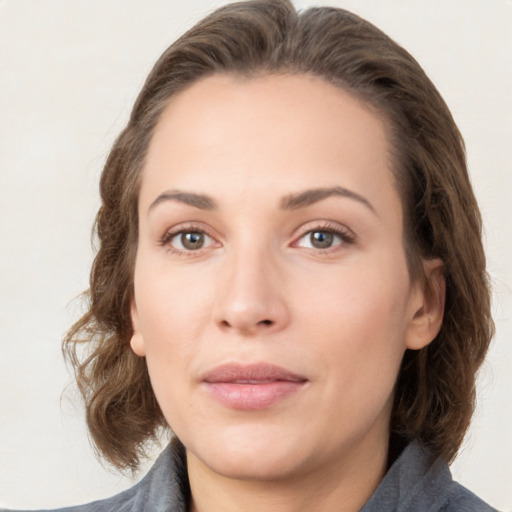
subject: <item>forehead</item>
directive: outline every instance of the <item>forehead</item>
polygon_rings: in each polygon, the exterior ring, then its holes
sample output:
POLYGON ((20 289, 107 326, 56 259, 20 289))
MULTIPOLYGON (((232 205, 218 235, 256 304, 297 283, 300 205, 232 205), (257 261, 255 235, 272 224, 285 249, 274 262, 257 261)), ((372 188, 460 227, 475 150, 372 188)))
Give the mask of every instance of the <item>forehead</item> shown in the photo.
POLYGON ((261 188, 278 193, 280 186, 300 190, 313 185, 317 187, 340 185, 377 196, 382 192, 383 185, 390 186, 392 180, 388 142, 384 124, 375 112, 343 90, 319 78, 303 75, 272 75, 249 78, 220 74, 204 78, 171 98, 158 123, 151 141, 142 178, 141 203, 151 202, 151 197, 167 188, 203 188, 206 193, 221 192, 226 187, 241 194, 255 193, 261 188))

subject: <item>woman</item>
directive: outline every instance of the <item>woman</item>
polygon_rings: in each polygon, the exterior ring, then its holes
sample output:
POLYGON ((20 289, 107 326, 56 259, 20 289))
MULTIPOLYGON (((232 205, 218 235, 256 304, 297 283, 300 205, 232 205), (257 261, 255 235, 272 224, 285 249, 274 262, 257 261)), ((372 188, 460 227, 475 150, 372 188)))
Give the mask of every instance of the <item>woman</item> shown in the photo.
POLYGON ((120 496, 72 510, 419 510, 493 510, 452 480, 447 465, 457 453, 473 412, 476 374, 493 333, 479 213, 468 178, 461 137, 443 100, 413 58, 372 25, 345 11, 326 8, 297 13, 286 0, 233 3, 207 17, 162 54, 136 101, 130 120, 111 151, 101 181, 102 204, 96 220, 100 246, 91 274, 90 309, 69 333, 64 346, 76 369, 77 381, 86 403, 89 430, 100 453, 118 468, 137 468, 145 447, 163 429, 171 428, 177 437, 142 482, 120 496), (84 341, 90 349, 83 361, 76 354, 84 341))

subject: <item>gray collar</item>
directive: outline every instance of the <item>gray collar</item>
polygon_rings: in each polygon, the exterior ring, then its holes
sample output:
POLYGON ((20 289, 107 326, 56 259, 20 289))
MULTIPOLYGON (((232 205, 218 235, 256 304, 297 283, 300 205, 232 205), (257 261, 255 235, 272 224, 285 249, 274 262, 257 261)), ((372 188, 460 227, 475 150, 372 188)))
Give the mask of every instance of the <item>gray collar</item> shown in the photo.
MULTIPOLYGON (((458 512, 490 512, 495 511, 469 491, 452 480, 449 468, 443 461, 437 460, 419 442, 412 442, 399 455, 370 499, 360 512, 458 512)), ((156 512, 187 512, 190 504, 190 489, 187 473, 186 454, 184 446, 175 438, 159 457, 146 477, 133 487, 114 497, 84 506, 61 510, 61 512, 156 512)))

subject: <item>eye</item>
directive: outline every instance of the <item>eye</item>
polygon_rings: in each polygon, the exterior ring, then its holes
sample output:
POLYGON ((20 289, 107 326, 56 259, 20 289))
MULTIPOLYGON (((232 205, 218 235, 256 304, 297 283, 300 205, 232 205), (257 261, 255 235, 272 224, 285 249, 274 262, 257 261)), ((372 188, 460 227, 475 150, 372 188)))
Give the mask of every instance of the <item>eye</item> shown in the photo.
POLYGON ((215 242, 212 237, 211 237, 202 231, 196 230, 182 230, 177 232, 167 234, 162 241, 163 245, 168 245, 173 249, 179 252, 186 252, 195 251, 212 246, 215 242))
POLYGON ((313 248, 318 249, 327 249, 335 245, 339 245, 342 241, 340 236, 330 231, 324 230, 316 230, 314 231, 310 231, 304 235, 299 239, 298 244, 301 247, 313 248))
POLYGON ((295 245, 301 247, 309 249, 324 250, 333 249, 337 247, 349 244, 354 241, 354 235, 348 232, 344 232, 341 228, 336 227, 336 229, 332 228, 322 228, 312 229, 303 234, 298 240, 295 245))

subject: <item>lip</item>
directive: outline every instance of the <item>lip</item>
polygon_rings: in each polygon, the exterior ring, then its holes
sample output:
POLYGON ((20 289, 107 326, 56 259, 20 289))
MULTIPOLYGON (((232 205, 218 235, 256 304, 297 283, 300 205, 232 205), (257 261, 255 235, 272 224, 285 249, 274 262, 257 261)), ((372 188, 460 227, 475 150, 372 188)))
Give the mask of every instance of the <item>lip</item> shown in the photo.
POLYGON ((307 382, 305 377, 275 365, 263 363, 245 365, 237 363, 229 363, 221 365, 206 373, 202 379, 202 384, 211 395, 215 399, 228 408, 243 410, 255 410, 268 408, 302 389, 307 382))

